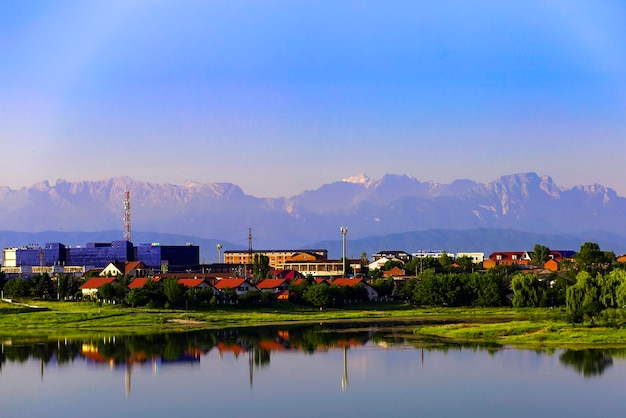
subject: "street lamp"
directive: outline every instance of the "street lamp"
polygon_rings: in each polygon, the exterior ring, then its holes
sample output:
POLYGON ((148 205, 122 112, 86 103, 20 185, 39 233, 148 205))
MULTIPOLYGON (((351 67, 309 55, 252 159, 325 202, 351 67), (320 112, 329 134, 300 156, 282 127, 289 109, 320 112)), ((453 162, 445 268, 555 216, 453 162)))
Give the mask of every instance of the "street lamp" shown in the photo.
POLYGON ((348 228, 344 226, 340 227, 340 232, 342 235, 343 245, 342 249, 343 265, 343 277, 346 277, 346 266, 347 262, 346 255, 346 238, 348 230, 348 228))
POLYGON ((223 247, 221 243, 218 243, 216 246, 218 254, 218 264, 221 264, 221 251, 223 247))

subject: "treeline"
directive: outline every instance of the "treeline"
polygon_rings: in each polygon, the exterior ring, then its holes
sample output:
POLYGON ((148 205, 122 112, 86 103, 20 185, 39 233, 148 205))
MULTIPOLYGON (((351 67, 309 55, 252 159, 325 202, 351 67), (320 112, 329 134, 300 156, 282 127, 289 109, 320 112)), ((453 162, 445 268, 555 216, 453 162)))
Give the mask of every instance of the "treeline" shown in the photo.
MULTIPOLYGON (((183 307, 205 307, 221 304, 258 305, 265 305, 277 302, 277 295, 271 291, 254 290, 239 296, 234 289, 225 289, 217 294, 211 286, 200 289, 188 288, 173 278, 157 281, 148 280, 142 288, 128 289, 131 277, 119 277, 115 282, 103 284, 92 299, 99 301, 127 304, 136 307, 166 308, 183 307)), ((47 274, 33 276, 31 279, 15 279, 5 280, 4 276, 0 276, 0 288, 6 298, 62 299, 81 300, 85 298, 79 288, 85 280, 68 275, 61 276, 57 281, 50 278, 47 274)), ((367 292, 363 285, 347 286, 338 286, 330 284, 317 284, 311 276, 297 284, 292 284, 289 289, 290 293, 289 301, 295 304, 319 307, 340 307, 348 303, 356 303, 369 300, 367 292)))
MULTIPOLYGON (((564 307, 568 320, 573 323, 598 322, 619 327, 626 323, 626 272, 613 253, 604 251, 595 243, 588 242, 583 244, 571 260, 564 260, 560 263, 559 271, 541 276, 526 272, 517 266, 498 266, 485 271, 468 273, 459 270, 459 266, 440 265, 418 274, 402 283, 394 283, 381 278, 372 283, 381 295, 388 295, 394 299, 405 300, 420 306, 459 306, 492 307, 508 306, 519 307, 564 307)), ((536 245, 531 257, 540 266, 546 260, 551 251, 548 247, 536 245)))
POLYGON ((63 299, 80 297, 82 294, 78 287, 84 283, 84 279, 78 278, 71 275, 61 275, 55 281, 47 274, 38 274, 27 280, 18 278, 7 280, 4 273, 0 273, 0 289, 3 293, 4 297, 13 298, 29 298, 50 299, 59 298, 63 299))

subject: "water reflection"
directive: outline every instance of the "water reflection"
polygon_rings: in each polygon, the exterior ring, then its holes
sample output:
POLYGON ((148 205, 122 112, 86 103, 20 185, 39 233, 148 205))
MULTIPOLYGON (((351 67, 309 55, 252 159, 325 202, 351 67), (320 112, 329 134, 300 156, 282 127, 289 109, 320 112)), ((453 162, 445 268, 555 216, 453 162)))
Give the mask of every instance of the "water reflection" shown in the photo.
MULTIPOLYGON (((405 348, 421 350, 422 366, 424 361, 424 351, 476 350, 485 351, 491 355, 503 349, 499 344, 470 344, 452 343, 430 338, 417 338, 411 331, 417 325, 408 323, 376 323, 372 324, 328 324, 243 328, 132 336, 50 340, 46 339, 26 338, 5 339, 0 346, 0 372, 6 363, 25 363, 33 359, 40 362, 40 373, 43 380, 46 366, 51 363, 61 366, 80 360, 97 367, 124 368, 126 377, 125 382, 127 396, 131 395, 132 371, 134 367, 150 367, 155 375, 164 367, 183 365, 190 367, 198 367, 202 357, 213 350, 217 351, 218 360, 225 356, 244 357, 248 361, 249 386, 254 387, 254 370, 269 367, 272 356, 283 352, 296 351, 309 355, 332 350, 341 350, 343 354, 343 368, 341 372, 341 387, 344 392, 349 385, 348 366, 350 349, 367 345, 374 345, 382 349, 405 348)), ((575 371, 585 377, 599 376, 613 365, 613 357, 626 357, 626 349, 595 350, 564 350, 559 357, 560 364, 575 371)), ((550 355, 551 351, 538 351, 550 355)))
POLYGON ((572 368, 585 377, 592 377, 602 375, 606 369, 610 368, 613 364, 613 355, 624 356, 626 350, 611 350, 587 349, 585 350, 565 350, 559 357, 561 364, 572 368))

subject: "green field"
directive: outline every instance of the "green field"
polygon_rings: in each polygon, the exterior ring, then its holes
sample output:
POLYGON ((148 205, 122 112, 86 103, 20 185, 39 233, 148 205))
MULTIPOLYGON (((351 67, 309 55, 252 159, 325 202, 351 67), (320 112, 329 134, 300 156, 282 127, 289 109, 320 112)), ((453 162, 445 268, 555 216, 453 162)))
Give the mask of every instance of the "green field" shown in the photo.
POLYGON ((244 307, 225 305, 199 310, 187 310, 132 308, 118 305, 102 305, 84 302, 27 301, 31 305, 36 305, 43 310, 34 310, 19 305, 0 303, 0 336, 62 336, 96 334, 145 334, 158 332, 243 326, 250 326, 297 322, 399 320, 423 321, 424 325, 416 325, 416 335, 434 337, 452 341, 491 342, 508 345, 540 347, 593 346, 611 346, 626 345, 626 330, 610 328, 583 326, 573 326, 564 321, 564 312, 558 309, 470 308, 441 308, 423 309, 401 304, 375 304, 322 310, 287 304, 275 304, 268 307, 244 307))

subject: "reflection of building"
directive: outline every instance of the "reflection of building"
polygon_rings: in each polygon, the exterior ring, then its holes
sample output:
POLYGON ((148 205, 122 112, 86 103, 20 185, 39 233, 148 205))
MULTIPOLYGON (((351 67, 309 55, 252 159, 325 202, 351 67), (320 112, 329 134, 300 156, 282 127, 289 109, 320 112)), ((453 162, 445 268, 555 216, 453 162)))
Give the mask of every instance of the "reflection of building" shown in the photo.
POLYGON ((125 392, 127 398, 131 396, 132 373, 132 368, 137 365, 149 364, 155 375, 159 372, 164 365, 195 364, 199 364, 201 353, 197 351, 188 351, 173 359, 165 359, 159 355, 149 357, 145 352, 141 351, 131 353, 125 358, 118 358, 108 357, 102 354, 97 346, 88 343, 82 345, 80 353, 87 361, 95 364, 106 365, 113 369, 123 365, 124 369, 125 392))

